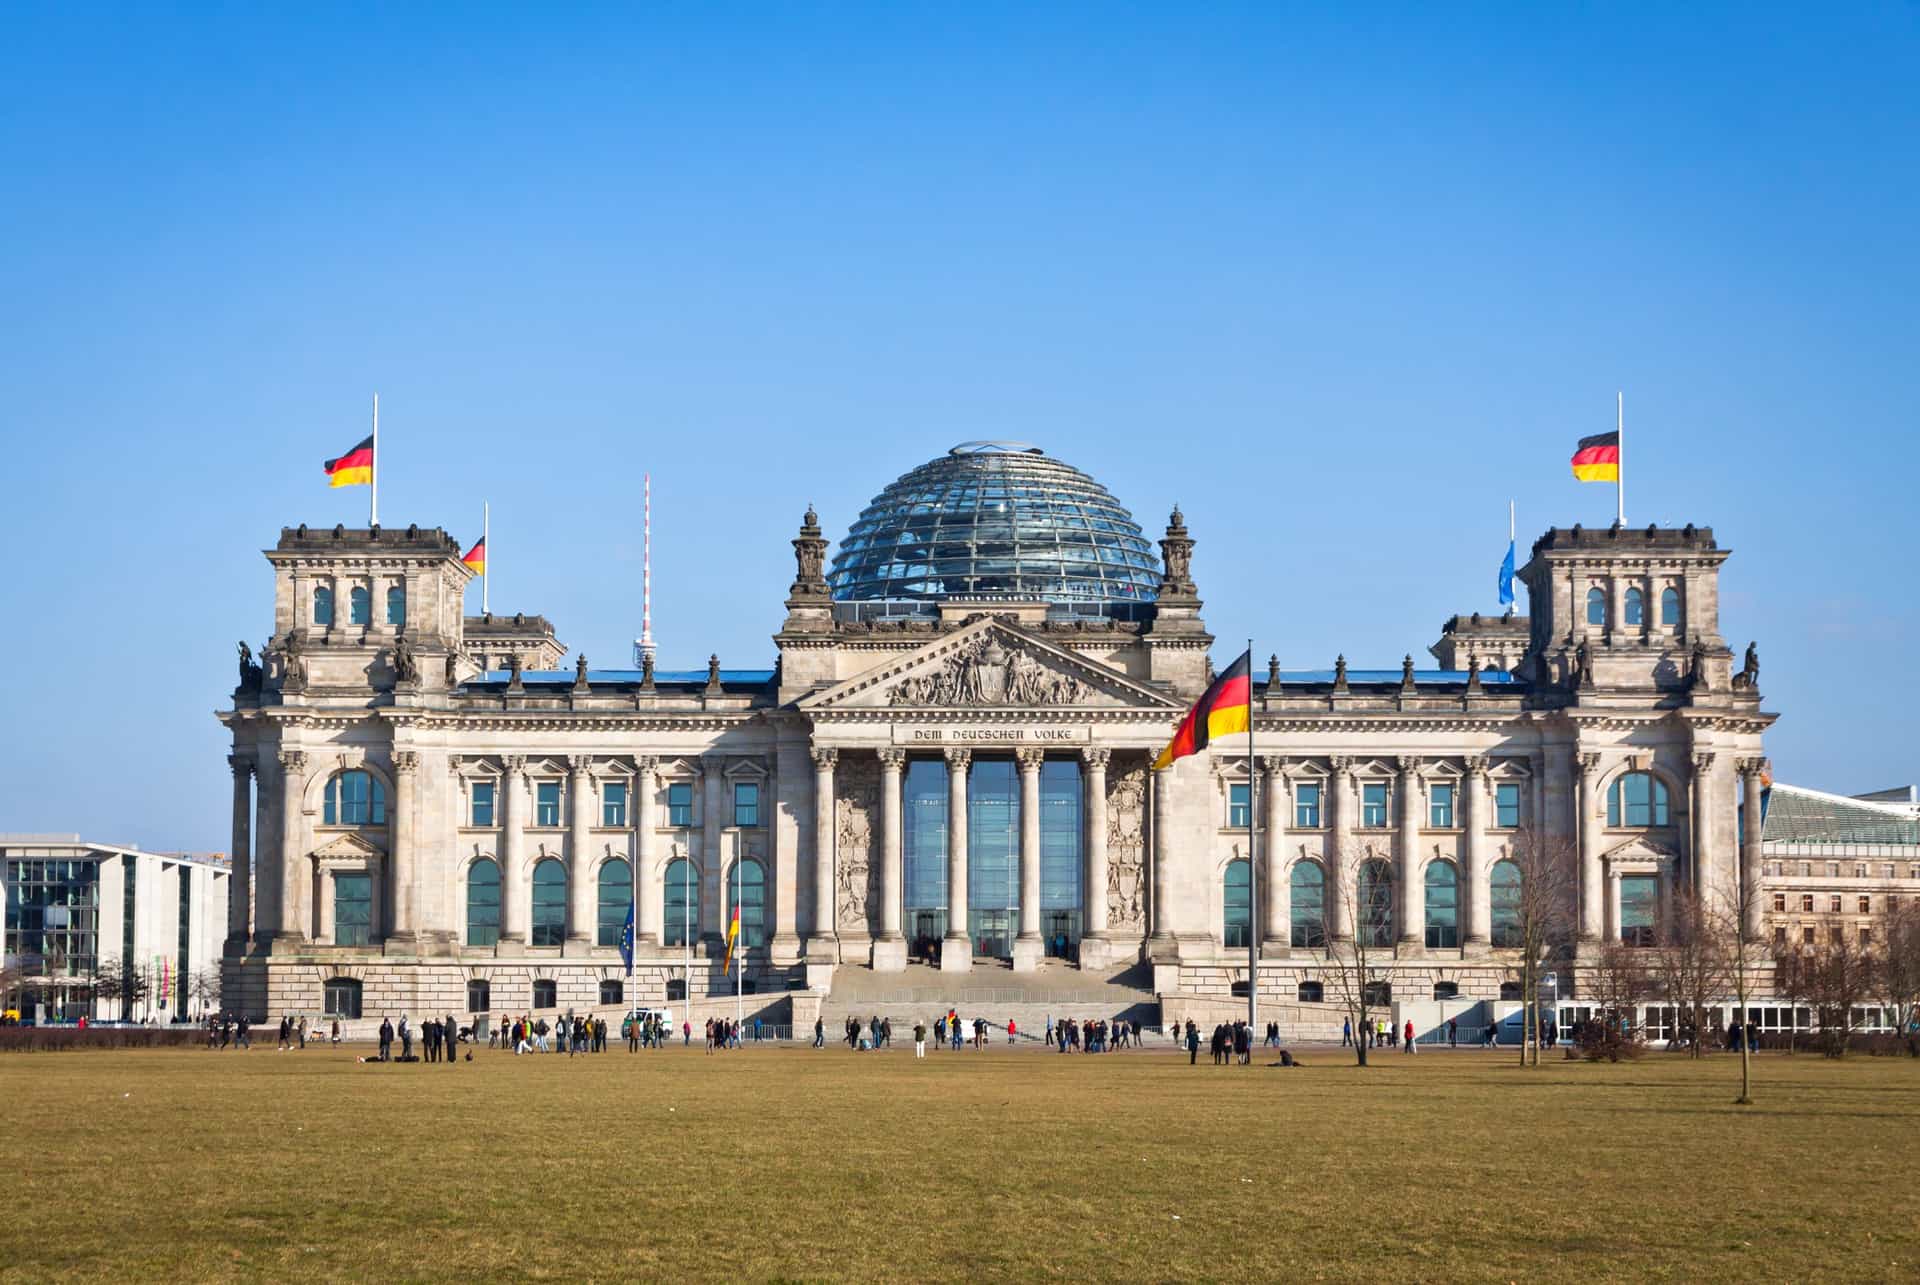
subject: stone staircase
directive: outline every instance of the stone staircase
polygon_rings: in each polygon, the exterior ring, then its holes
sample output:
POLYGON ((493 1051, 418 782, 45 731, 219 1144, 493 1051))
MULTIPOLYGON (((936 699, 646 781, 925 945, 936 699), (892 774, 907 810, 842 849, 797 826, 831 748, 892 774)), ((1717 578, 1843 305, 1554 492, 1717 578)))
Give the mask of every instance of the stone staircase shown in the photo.
POLYGON ((931 1021, 953 1008, 963 1019, 986 1018, 1002 1039, 1009 1018, 1024 1032, 1040 1037, 1048 1020, 1126 1019, 1144 1026, 1158 1025, 1161 1009, 1152 988, 1152 968, 1139 963, 1103 971, 1083 971, 1049 959, 1036 972, 1015 974, 1006 963, 978 960, 967 975, 950 975, 928 965, 912 964, 903 972, 877 973, 865 967, 843 965, 835 970, 832 988, 820 1006, 829 1042, 836 1038, 850 1014, 864 1021, 875 1016, 892 1019, 897 1041, 908 1037, 914 1020, 931 1021))

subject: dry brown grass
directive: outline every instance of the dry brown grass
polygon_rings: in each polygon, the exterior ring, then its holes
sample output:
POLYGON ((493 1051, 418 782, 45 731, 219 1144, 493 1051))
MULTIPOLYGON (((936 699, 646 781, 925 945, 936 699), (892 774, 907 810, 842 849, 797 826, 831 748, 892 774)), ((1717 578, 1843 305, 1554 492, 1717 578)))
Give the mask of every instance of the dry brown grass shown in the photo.
POLYGON ((1914 1181, 1920 1170, 1920 1067, 1908 1061, 1765 1057, 1757 1064, 1757 1106, 1734 1108, 1738 1068, 1726 1058, 1516 1069, 1504 1053, 1384 1054, 1365 1072, 1334 1051, 1308 1052, 1306 1069, 1192 1067, 1169 1051, 1068 1058, 1041 1052, 881 1053, 761 1048, 707 1058, 699 1050, 572 1059, 479 1052, 471 1065, 364 1068, 345 1052, 278 1053, 269 1046, 246 1052, 164 1051, 9 1057, 0 1064, 11 1194, 0 1234, 0 1274, 7 1278, 590 1277, 726 1273, 751 1277, 1531 1279, 1607 1276, 1911 1279, 1920 1263, 1914 1181))

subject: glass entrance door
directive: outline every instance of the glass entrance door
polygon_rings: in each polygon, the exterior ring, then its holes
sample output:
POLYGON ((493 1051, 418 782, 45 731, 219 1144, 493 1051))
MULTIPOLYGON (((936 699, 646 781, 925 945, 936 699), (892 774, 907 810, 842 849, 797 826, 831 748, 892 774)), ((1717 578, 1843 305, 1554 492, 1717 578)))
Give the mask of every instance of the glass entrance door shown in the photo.
POLYGON ((1051 958, 1072 959, 1080 936, 1080 917, 1078 911, 1045 911, 1042 916, 1046 955, 1051 958))
POLYGON ((1014 912, 1003 910, 970 911, 972 943, 975 957, 1010 958, 1016 927, 1014 912))

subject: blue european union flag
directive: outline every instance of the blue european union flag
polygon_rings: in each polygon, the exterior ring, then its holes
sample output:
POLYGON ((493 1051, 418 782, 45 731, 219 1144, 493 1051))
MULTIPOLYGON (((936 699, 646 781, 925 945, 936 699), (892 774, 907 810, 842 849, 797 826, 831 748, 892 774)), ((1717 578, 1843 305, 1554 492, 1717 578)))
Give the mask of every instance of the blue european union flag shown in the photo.
POLYGON ((1515 543, 1511 540, 1499 573, 1499 603, 1504 606, 1512 606, 1515 602, 1514 584, 1515 568, 1515 543))
POLYGON ((634 936, 635 924, 633 903, 630 902, 620 941, 620 950, 628 976, 633 976, 634 950, 634 936))

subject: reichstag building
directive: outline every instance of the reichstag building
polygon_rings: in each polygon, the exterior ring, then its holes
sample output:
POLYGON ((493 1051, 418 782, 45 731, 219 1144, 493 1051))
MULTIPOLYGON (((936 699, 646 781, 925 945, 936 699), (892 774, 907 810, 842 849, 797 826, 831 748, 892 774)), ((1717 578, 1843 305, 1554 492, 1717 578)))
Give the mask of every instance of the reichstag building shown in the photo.
POLYGON ((737 906, 752 1008, 797 1022, 894 972, 960 988, 990 969, 1003 990, 1123 978, 1173 1017, 1241 1014, 1253 937, 1263 1011, 1305 1036, 1339 1028, 1327 957, 1360 932, 1395 996, 1497 997, 1512 984, 1520 834, 1540 833, 1578 853, 1573 903, 1583 953, 1608 940, 1649 941, 1670 900, 1690 887, 1724 894, 1758 873, 1759 834, 1742 832, 1741 796, 1758 797, 1765 727, 1752 654, 1739 672, 1719 626, 1717 573, 1727 554, 1707 528, 1550 528, 1521 569, 1531 616, 1451 618, 1422 665, 1295 671, 1255 665, 1253 780, 1238 736, 1155 774, 1148 766, 1213 672, 1195 535, 1176 509, 1156 541, 1095 478, 1026 444, 979 441, 958 446, 886 486, 832 551, 814 512, 800 522, 773 669, 599 670, 572 663, 547 616, 467 616, 461 547, 439 528, 285 529, 265 555, 275 573, 272 637, 255 660, 245 648, 231 710, 233 890, 227 950, 229 1003, 265 1013, 516 1012, 643 1003, 734 1008, 734 979, 721 974, 726 929, 737 906), (629 982, 618 946, 634 902, 637 966, 629 982), (1250 812, 1261 833, 1256 899, 1246 830, 1250 812), (1355 900, 1391 908, 1379 923, 1350 914, 1355 900))

